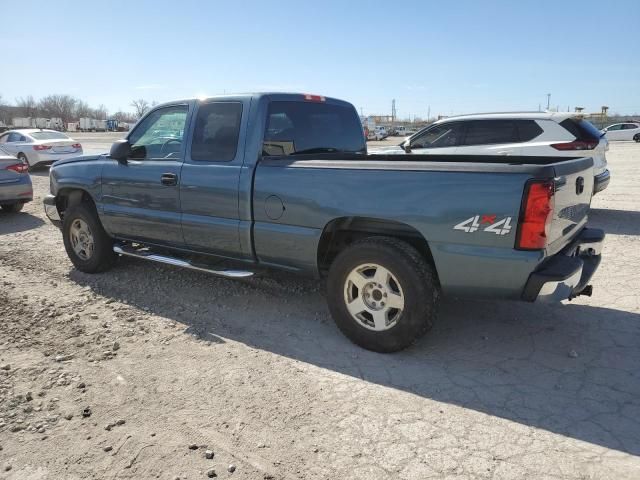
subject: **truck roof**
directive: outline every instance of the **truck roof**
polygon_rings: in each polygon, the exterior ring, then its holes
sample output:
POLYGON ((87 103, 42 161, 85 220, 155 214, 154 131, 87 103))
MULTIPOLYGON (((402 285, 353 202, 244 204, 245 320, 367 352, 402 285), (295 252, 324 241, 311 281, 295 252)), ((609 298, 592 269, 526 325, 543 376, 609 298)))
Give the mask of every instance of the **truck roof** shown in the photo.
POLYGON ((162 103, 159 106, 169 105, 181 102, 202 101, 206 101, 222 99, 257 98, 270 97, 271 100, 280 101, 304 101, 308 96, 314 99, 309 101, 316 101, 324 103, 351 105, 349 102, 335 98, 322 95, 314 94, 290 92, 244 92, 242 93, 224 94, 218 95, 193 97, 180 99, 162 103))

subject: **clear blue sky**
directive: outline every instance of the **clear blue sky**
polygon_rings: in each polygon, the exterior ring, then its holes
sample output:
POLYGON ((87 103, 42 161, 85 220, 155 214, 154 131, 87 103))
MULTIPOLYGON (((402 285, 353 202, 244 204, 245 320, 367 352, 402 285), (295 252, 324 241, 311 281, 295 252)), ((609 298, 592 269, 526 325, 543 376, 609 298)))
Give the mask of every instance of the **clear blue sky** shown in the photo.
POLYGON ((432 115, 501 110, 534 109, 546 104, 546 93, 552 93, 551 105, 564 109, 578 105, 595 112, 604 104, 623 114, 640 113, 640 0, 575 0, 333 1, 140 1, 73 1, 29 0, 1 10, 15 12, 15 20, 4 14, 0 34, 2 49, 0 93, 6 101, 31 94, 38 98, 50 93, 66 93, 83 98, 93 106, 103 103, 112 111, 128 109, 133 98, 163 101, 176 98, 230 92, 281 90, 317 93, 349 100, 366 114, 390 113, 391 99, 396 98, 399 117, 414 115, 425 117, 430 105, 432 115))

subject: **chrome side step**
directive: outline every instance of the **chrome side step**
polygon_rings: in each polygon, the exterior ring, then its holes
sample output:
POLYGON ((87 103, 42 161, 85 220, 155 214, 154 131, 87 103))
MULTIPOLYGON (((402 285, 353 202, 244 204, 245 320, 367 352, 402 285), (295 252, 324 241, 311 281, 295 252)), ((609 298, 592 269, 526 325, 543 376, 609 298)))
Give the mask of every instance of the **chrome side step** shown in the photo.
POLYGON ((114 245, 113 250, 117 254, 134 257, 161 263, 209 273, 215 275, 228 278, 245 278, 253 276, 254 272, 239 270, 217 270, 201 266, 195 265, 187 261, 167 256, 157 254, 147 251, 138 250, 129 246, 123 245, 114 245))

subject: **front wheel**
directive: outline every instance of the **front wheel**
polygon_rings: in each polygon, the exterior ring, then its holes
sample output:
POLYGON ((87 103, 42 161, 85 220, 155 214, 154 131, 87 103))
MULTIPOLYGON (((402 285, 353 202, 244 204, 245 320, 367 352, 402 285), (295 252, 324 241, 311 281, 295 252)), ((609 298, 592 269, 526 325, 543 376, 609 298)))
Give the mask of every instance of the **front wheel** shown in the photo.
POLYGON ((434 270, 418 251, 406 242, 386 237, 372 237, 354 243, 341 252, 332 263, 329 273, 328 284, 329 309, 339 329, 354 343, 368 350, 385 353, 399 351, 409 346, 430 329, 436 315, 440 291, 434 270))
POLYGON ((635 134, 633 138, 635 142, 640 143, 640 134, 635 134))
POLYGON ((65 213, 62 228, 64 246, 71 261, 78 270, 87 273, 95 273, 107 270, 112 267, 118 257, 113 251, 113 241, 105 231, 101 224, 96 211, 91 205, 84 203, 70 207, 65 213))

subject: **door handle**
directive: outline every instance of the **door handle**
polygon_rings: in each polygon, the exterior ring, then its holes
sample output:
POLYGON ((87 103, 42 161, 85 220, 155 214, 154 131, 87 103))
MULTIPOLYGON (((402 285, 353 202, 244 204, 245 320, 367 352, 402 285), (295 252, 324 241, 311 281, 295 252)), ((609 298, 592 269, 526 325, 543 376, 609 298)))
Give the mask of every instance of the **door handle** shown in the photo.
POLYGON ((177 185, 178 181, 178 177, 176 174, 170 173, 163 173, 161 176, 161 184, 164 185, 169 186, 173 186, 177 185))
POLYGON ((504 150, 502 151, 498 151, 497 154, 502 155, 509 155, 513 153, 513 151, 511 150, 504 150))

